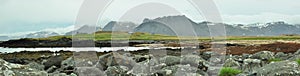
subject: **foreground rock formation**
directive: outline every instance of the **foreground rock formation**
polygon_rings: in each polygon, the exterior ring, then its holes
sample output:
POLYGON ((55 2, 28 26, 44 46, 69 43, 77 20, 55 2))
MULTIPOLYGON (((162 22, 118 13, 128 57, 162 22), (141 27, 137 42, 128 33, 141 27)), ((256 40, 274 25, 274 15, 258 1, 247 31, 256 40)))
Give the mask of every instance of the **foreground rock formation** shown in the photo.
MULTIPOLYGON (((0 59, 0 76, 78 76, 84 75, 117 76, 174 76, 178 75, 183 76, 204 76, 219 75, 219 72, 222 67, 227 67, 235 69, 240 70, 238 76, 296 76, 300 75, 300 68, 299 64, 300 54, 300 49, 296 53, 286 53, 280 52, 276 53, 268 51, 261 51, 253 54, 231 55, 227 55, 223 57, 226 59, 218 58, 213 58, 213 56, 218 55, 218 53, 209 51, 205 52, 202 52, 186 55, 175 55, 176 53, 165 55, 149 54, 149 52, 142 51, 136 52, 122 52, 98 53, 99 56, 96 64, 88 67, 77 67, 76 62, 77 61, 72 55, 68 56, 63 56, 67 54, 53 55, 42 56, 36 60, 32 60, 28 59, 27 63, 21 64, 22 63, 17 64, 11 60, 9 62, 2 59, 0 59), (220 66, 218 65, 223 64, 220 66)), ((169 52, 180 52, 180 51, 166 51, 169 52)), ((89 61, 86 62, 89 63, 89 61)))

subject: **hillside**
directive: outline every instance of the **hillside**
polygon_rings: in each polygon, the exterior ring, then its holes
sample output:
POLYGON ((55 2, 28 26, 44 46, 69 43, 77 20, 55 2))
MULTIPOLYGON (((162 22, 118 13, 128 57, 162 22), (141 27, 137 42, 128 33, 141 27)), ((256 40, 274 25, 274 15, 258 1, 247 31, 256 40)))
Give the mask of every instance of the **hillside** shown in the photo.
MULTIPOLYGON (((179 38, 179 36, 174 36, 158 34, 143 33, 139 32, 133 33, 132 34, 125 32, 118 32, 98 31, 98 32, 91 34, 79 34, 72 36, 73 35, 63 36, 55 36, 44 38, 35 38, 33 39, 44 40, 57 40, 61 38, 70 38, 74 37, 75 38, 79 38, 83 40, 89 39, 93 37, 96 40, 94 41, 99 41, 116 40, 152 40, 178 40, 179 38)), ((279 35, 277 36, 234 36, 218 37, 228 40, 295 40, 300 39, 300 35, 279 35)), ((181 36, 180 38, 188 40, 192 39, 196 39, 194 37, 188 36, 181 36)), ((212 40, 210 39, 212 38, 203 36, 204 37, 197 37, 199 41, 200 40, 212 40)), ((218 39, 217 37, 216 39, 218 39)))

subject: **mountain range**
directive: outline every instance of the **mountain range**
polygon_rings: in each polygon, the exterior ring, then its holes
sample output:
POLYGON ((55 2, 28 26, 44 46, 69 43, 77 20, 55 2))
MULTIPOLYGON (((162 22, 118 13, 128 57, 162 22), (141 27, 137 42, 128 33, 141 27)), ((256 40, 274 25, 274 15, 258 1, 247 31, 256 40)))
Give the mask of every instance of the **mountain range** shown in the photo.
MULTIPOLYGON (((178 15, 180 16, 168 16, 152 19, 145 19, 142 23, 138 25, 133 25, 126 22, 125 23, 113 21, 111 22, 125 25, 121 25, 120 25, 109 23, 104 27, 107 27, 122 28, 126 26, 131 26, 132 30, 128 30, 128 32, 145 32, 155 34, 173 35, 178 35, 178 32, 177 34, 172 30, 182 31, 180 32, 192 31, 193 31, 193 29, 197 36, 210 36, 210 31, 214 31, 213 28, 209 29, 210 25, 221 25, 225 27, 226 35, 229 36, 274 36, 286 34, 300 34, 300 25, 296 24, 289 24, 282 21, 266 23, 265 24, 259 23, 243 25, 245 24, 235 24, 215 23, 206 21, 198 23, 195 22, 183 15, 178 15), (188 27, 192 25, 192 28, 188 27), (126 25, 124 24, 129 24, 128 25, 126 25)), ((103 28, 103 30, 112 31, 121 31, 117 29, 113 30, 112 30, 108 28, 103 28)))
POLYGON ((4 41, 12 39, 28 38, 43 38, 52 36, 65 35, 81 34, 84 33, 92 33, 97 31, 100 30, 100 27, 96 27, 95 29, 95 26, 84 25, 82 26, 78 29, 72 30, 74 31, 67 32, 63 34, 59 34, 58 32, 48 31, 41 31, 29 33, 24 34, 16 36, 0 36, 0 41, 4 41), (94 31, 91 31, 92 30, 94 31))
POLYGON ((40 32, 30 33, 26 35, 25 34, 25 38, 41 38, 53 36, 56 36, 61 35, 55 32, 43 31, 40 32))
POLYGON ((179 15, 177 16, 168 16, 151 19, 145 18, 141 24, 137 24, 132 22, 122 22, 112 21, 107 24, 101 30, 101 27, 85 25, 82 26, 78 29, 68 32, 64 34, 60 34, 56 32, 44 31, 35 32, 26 34, 25 35, 17 36, 9 37, 11 36, 0 36, 0 41, 9 40, 9 39, 28 38, 40 38, 52 36, 63 35, 70 35, 86 33, 91 33, 102 30, 103 31, 113 31, 132 32, 144 32, 154 34, 161 34, 174 36, 177 35, 185 35, 189 36, 193 34, 189 33, 190 32, 194 33, 198 36, 210 36, 210 31, 215 31, 211 29, 210 30, 210 25, 221 25, 225 27, 226 35, 229 36, 274 36, 290 34, 300 34, 300 24, 289 24, 282 21, 266 23, 243 24, 237 24, 215 23, 206 21, 200 22, 198 23, 193 21, 187 17, 183 15, 179 15), (175 33, 174 29, 175 31, 176 29, 177 33, 175 33), (182 33, 178 33, 178 31, 181 32, 182 33))
POLYGON ((94 26, 88 25, 84 25, 82 26, 78 29, 76 29, 72 31, 65 33, 65 35, 69 35, 80 34, 88 34, 93 33, 97 31, 101 30, 101 27, 94 26))

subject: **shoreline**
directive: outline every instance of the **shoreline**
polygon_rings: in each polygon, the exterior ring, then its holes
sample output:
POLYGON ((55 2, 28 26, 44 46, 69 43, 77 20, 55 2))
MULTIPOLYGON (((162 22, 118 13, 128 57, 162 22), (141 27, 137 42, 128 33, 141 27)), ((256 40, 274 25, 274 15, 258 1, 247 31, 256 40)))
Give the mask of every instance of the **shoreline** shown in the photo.
MULTIPOLYGON (((219 71, 223 68, 228 68, 242 71, 239 74, 240 76, 257 75, 257 74, 262 75, 271 76, 279 74, 282 75, 300 75, 300 63, 298 65, 297 60, 300 62, 300 43, 291 41, 279 41, 277 40, 265 42, 263 41, 253 41, 250 43, 246 43, 251 41, 247 40, 244 41, 226 42, 221 42, 211 43, 207 42, 199 43, 198 48, 180 49, 172 49, 168 48, 162 49, 146 49, 134 51, 117 50, 108 52, 86 51, 81 51, 81 52, 61 50, 59 51, 51 51, 47 50, 41 51, 24 51, 8 53, 0 53, 0 62, 6 62, 3 66, 10 67, 16 67, 10 65, 16 65, 25 67, 31 69, 36 69, 31 71, 39 75, 42 72, 43 75, 61 75, 68 76, 66 75, 76 76, 81 74, 78 71, 78 67, 74 64, 92 64, 100 67, 96 67, 100 69, 102 74, 111 75, 131 75, 133 76, 142 74, 147 75, 157 75, 170 76, 175 75, 178 70, 177 68, 181 67, 185 74, 190 75, 202 75, 206 76, 211 75, 218 75, 219 71), (152 70, 156 70, 150 73, 142 71, 147 71, 147 69, 141 67, 150 67, 150 65, 144 65, 146 64, 152 64, 154 68, 149 68, 152 70), (194 72, 187 68, 195 68, 194 72), (219 55, 222 57, 216 57, 214 60, 213 57, 219 55), (274 72, 273 68, 282 70, 275 70, 274 72), (288 63, 294 65, 285 65, 288 63), (79 55, 83 53, 84 56, 79 55), (143 72, 136 72, 141 71, 143 72)), ((135 48, 144 46, 151 47, 163 47, 167 46, 172 47, 176 47, 180 46, 187 47, 194 46, 193 44, 185 43, 182 45, 176 43, 170 42, 171 43, 159 44, 139 44, 132 48, 135 48)), ((28 70, 28 69, 17 68, 22 70, 8 69, 15 72, 13 73, 19 75, 25 75, 23 74, 19 74, 19 71, 28 70)))

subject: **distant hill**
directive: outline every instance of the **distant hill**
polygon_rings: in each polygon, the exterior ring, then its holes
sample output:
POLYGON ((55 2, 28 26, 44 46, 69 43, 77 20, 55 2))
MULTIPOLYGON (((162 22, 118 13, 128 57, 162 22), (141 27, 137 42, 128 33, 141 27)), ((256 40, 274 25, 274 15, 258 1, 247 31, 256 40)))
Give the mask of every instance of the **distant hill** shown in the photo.
POLYGON ((102 30, 103 31, 133 31, 134 29, 134 27, 135 29, 138 25, 132 22, 120 22, 112 21, 108 23, 102 30))
MULTIPOLYGON (((191 35, 195 33, 191 33, 189 28, 185 26, 189 25, 193 26, 190 28, 198 28, 197 24, 185 16, 167 16, 169 17, 165 17, 157 18, 152 20, 148 19, 145 19, 143 23, 136 28, 134 32, 145 32, 154 34, 158 34, 173 35, 171 36, 176 35, 191 35), (176 31, 175 30, 180 31, 182 32, 177 34, 173 31, 176 31)), ((198 31, 199 33, 203 31, 198 31)))
POLYGON ((78 34, 88 34, 93 33, 100 30, 102 28, 99 27, 87 25, 84 25, 78 29, 76 29, 72 31, 66 33, 65 35, 69 35, 78 34), (95 27, 96 27, 96 28, 95 29, 95 27))
POLYGON ((9 40, 9 37, 7 36, 0 36, 0 41, 4 41, 9 40))
POLYGON ((43 31, 39 32, 32 33, 25 35, 25 38, 41 38, 53 36, 57 36, 60 34, 53 32, 52 32, 43 31))

